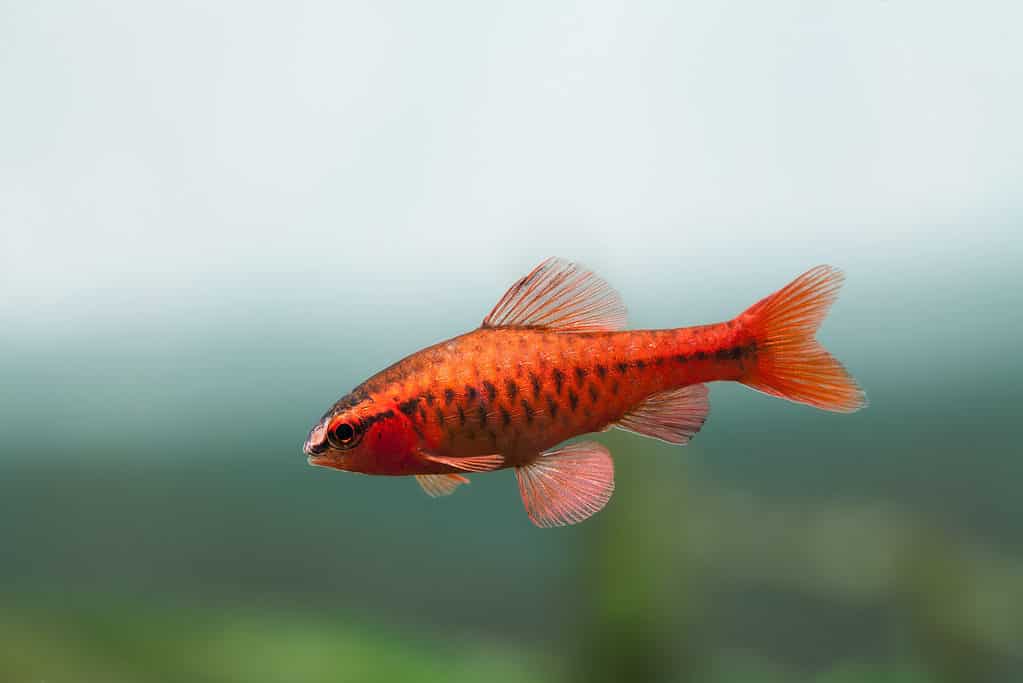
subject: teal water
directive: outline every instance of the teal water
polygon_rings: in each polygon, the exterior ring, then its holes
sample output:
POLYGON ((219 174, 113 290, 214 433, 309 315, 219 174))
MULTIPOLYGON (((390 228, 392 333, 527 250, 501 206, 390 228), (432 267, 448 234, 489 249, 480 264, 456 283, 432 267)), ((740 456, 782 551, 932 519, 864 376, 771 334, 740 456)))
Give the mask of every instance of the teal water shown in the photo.
MULTIPOLYGON (((620 485, 609 508, 588 524, 543 533, 527 523, 510 473, 476 476, 472 486, 447 500, 428 500, 410 480, 366 477, 308 467, 298 448, 308 427, 337 396, 393 359, 470 325, 480 313, 441 286, 430 295, 441 315, 428 315, 400 301, 388 318, 358 306, 310 327, 288 302, 249 299, 225 291, 223 317, 211 296, 205 316, 153 310, 135 320, 109 319, 82 327, 24 328, 5 342, 0 530, 6 546, 0 577, 8 595, 35 595, 73 604, 109 595, 140 604, 212 605, 331 615, 429 633, 504 639, 533 651, 552 638, 567 657, 578 641, 564 633, 616 622, 614 616, 585 618, 628 584, 655 582, 634 604, 688 604, 677 587, 714 591, 687 608, 712 625, 700 640, 711 652, 748 651, 795 669, 825 670, 847 661, 889 661, 917 652, 900 634, 907 628, 902 554, 923 532, 939 539, 937 555, 960 561, 1018 591, 1023 563, 1023 505, 1017 491, 1023 467, 1015 446, 1021 368, 1012 355, 1019 319, 1012 273, 989 272, 968 281, 903 283, 890 297, 872 295, 893 283, 852 269, 848 288, 819 336, 868 389, 869 408, 850 416, 826 414, 757 394, 737 385, 713 385, 711 419, 690 448, 679 449, 620 432, 602 436, 615 453, 620 485), (633 562, 667 563, 660 579, 630 567, 633 562), (618 527, 630 529, 619 550, 601 560, 618 527), (875 557, 862 575, 841 570, 857 557, 875 557), (780 633, 750 626, 764 620, 787 624, 780 633), (833 636, 806 649, 822 628, 833 636)), ((982 650, 1013 661, 1003 633, 1023 620, 1018 605, 997 605, 982 650)), ((631 316, 652 326, 684 321, 646 289, 631 316)), ((725 317, 742 305, 731 293, 695 297, 701 310, 717 308, 725 317)), ((656 618, 644 628, 666 637, 656 618)))

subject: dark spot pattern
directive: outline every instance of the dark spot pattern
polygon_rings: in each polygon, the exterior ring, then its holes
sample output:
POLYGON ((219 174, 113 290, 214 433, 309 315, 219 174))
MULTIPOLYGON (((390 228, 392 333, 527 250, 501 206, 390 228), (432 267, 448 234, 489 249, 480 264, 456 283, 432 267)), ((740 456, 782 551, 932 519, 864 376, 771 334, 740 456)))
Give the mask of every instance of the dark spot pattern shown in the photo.
POLYGON ((530 376, 529 376, 532 388, 533 398, 538 399, 540 395, 542 386, 540 379, 535 373, 530 373, 530 376))
POLYGON ((445 424, 445 415, 442 409, 439 406, 435 411, 435 416, 438 424, 442 426, 445 424))
POLYGON ((491 403, 496 399, 497 391, 495 385, 489 381, 485 380, 482 382, 485 393, 486 392, 488 399, 491 403))
POLYGON ((702 361, 707 359, 707 355, 706 352, 702 351, 698 351, 695 355, 697 359, 698 360, 702 361))
POLYGON ((476 401, 478 393, 475 387, 466 384, 465 391, 468 402, 472 403, 476 401))
POLYGON ((511 416, 508 410, 502 406, 500 410, 503 425, 506 427, 511 424, 511 416))
POLYGON ((598 375, 601 380, 605 379, 607 372, 607 367, 602 364, 598 364, 596 367, 596 371, 598 375))
POLYGON ((487 422, 487 413, 486 406, 481 403, 478 407, 477 414, 479 423, 481 427, 486 426, 487 422))
POLYGON ((435 396, 431 391, 427 391, 424 396, 425 399, 428 406, 432 406, 435 400, 435 396))
POLYGON ((570 389, 568 395, 570 407, 573 412, 578 408, 579 398, 575 391, 570 389))
POLYGON ((548 411, 550 414, 552 419, 556 418, 558 411, 559 406, 557 402, 553 397, 548 394, 546 398, 547 401, 548 411))
POLYGON ((634 362, 634 364, 636 368, 641 370, 645 369, 647 363, 643 360, 639 359, 634 362))
POLYGON ((597 403, 599 396, 598 390, 595 385, 591 383, 589 386, 588 390, 592 403, 595 404, 597 403))
POLYGON ((446 388, 444 391, 445 404, 450 405, 455 399, 456 395, 454 390, 450 388, 446 388))
POLYGON ((628 371, 629 365, 625 362, 619 362, 616 366, 620 374, 624 374, 628 371))
POLYGON ((586 369, 580 366, 575 366, 574 371, 575 376, 577 385, 581 387, 583 384, 588 373, 586 369))
POLYGON ((505 388, 507 396, 509 400, 514 400, 518 394, 519 391, 517 383, 511 379, 507 379, 505 382, 505 388))
POLYGON ((612 384, 611 390, 613 395, 618 395, 620 388, 620 386, 618 380, 614 380, 612 384))
POLYGON ((678 362, 683 364, 688 362, 688 357, 684 354, 678 354, 674 357, 678 362))
POLYGON ((419 400, 418 398, 412 398, 398 404, 399 409, 406 415, 412 417, 418 408, 419 400))
POLYGON ((534 416, 535 412, 533 408, 530 404, 526 399, 521 399, 521 405, 525 414, 527 423, 532 423, 534 416))
POLYGON ((556 394, 560 396, 562 389, 565 377, 563 372, 560 369, 556 368, 552 372, 552 376, 555 382, 556 394))
POLYGON ((394 415, 393 410, 388 409, 388 410, 375 414, 364 419, 361 423, 361 428, 365 430, 372 426, 375 422, 393 417, 394 415))
POLYGON ((460 404, 458 407, 458 414, 460 425, 464 426, 466 423, 466 415, 463 408, 460 404))

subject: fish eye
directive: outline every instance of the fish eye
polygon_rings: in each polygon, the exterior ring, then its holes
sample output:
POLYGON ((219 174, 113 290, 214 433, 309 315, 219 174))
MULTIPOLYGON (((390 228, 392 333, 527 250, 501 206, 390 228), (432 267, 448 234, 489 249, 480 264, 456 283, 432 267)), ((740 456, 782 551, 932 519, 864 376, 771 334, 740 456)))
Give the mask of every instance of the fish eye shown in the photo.
POLYGON ((332 428, 328 434, 331 444, 338 448, 348 448, 354 445, 357 434, 355 427, 349 423, 341 422, 332 428))

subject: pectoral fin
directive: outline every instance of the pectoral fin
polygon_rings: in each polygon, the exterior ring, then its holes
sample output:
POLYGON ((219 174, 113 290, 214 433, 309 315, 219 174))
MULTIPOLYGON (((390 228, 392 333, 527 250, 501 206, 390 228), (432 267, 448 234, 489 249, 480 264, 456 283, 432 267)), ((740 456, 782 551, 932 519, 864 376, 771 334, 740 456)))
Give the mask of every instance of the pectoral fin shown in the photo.
POLYGON ((613 463, 608 450, 600 444, 593 442, 584 442, 566 446, 560 449, 543 453, 537 460, 528 465, 516 469, 520 492, 528 515, 533 523, 539 527, 563 526, 583 521, 603 508, 609 500, 614 490, 613 463))
POLYGON ((504 463, 504 457, 499 454, 465 457, 453 457, 436 455, 421 449, 418 454, 425 460, 469 472, 485 472, 499 469, 504 463))

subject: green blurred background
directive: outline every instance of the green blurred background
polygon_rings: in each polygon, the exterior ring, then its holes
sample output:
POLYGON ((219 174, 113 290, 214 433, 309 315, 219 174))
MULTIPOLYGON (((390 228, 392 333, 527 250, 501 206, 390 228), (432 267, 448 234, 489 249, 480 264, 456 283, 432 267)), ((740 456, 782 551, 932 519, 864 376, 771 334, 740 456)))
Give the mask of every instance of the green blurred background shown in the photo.
POLYGON ((1023 465, 1019 445, 1023 146, 1023 54, 1013 28, 1023 17, 1016 4, 810 3, 773 3, 288 3, 5 2, 0 12, 0 681, 797 681, 988 682, 1023 678, 1023 465), (618 490, 606 510, 580 526, 540 531, 527 522, 510 471, 479 477, 450 499, 428 500, 411 480, 359 476, 308 467, 299 447, 309 427, 340 394, 404 354, 474 327, 510 283, 549 254, 585 262, 620 290, 635 328, 721 321, 821 261, 844 267, 849 281, 820 337, 866 387, 871 407, 850 417, 821 413, 732 386, 713 386, 711 419, 690 448, 680 449, 618 431, 599 436, 616 455, 618 490))

